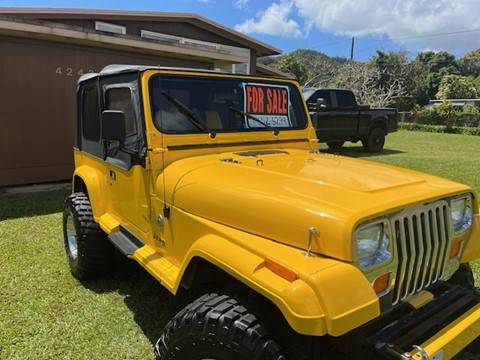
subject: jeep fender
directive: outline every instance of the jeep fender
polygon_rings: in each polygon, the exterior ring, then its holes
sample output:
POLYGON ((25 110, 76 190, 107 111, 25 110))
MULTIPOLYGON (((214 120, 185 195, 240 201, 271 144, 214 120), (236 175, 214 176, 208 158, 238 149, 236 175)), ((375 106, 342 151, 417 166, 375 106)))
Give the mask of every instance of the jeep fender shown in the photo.
MULTIPOLYGON (((364 324, 380 315, 380 306, 377 296, 363 274, 355 267, 346 263, 320 257, 305 258, 303 251, 264 239, 257 239, 256 243, 264 243, 265 249, 258 247, 255 252, 236 242, 216 234, 208 234, 199 238, 191 247, 180 273, 180 280, 191 261, 197 257, 201 258, 226 272, 269 300, 278 307, 291 327, 300 334, 318 336, 329 334, 333 336, 340 336, 364 324), (265 262, 266 258, 283 263, 278 259, 279 255, 287 255, 289 268, 297 273, 298 278, 291 282, 283 278, 266 267, 265 262), (269 256, 262 255, 263 251, 271 252, 269 256), (284 254, 277 253, 283 250, 284 254)), ((180 282, 179 280, 174 290, 175 293, 180 282)), ((255 235, 244 234, 251 238, 255 235)))
POLYGON ((463 263, 474 261, 480 259, 480 214, 475 214, 473 223, 472 230, 463 250, 462 255, 460 260, 462 264, 463 263))
POLYGON ((105 202, 104 197, 102 194, 102 181, 104 181, 104 177, 94 168, 87 165, 83 165, 76 168, 73 177, 72 190, 78 188, 78 181, 82 181, 85 186, 87 193, 91 203, 92 209, 94 215, 95 221, 99 221, 100 216, 104 214, 105 210, 105 202))

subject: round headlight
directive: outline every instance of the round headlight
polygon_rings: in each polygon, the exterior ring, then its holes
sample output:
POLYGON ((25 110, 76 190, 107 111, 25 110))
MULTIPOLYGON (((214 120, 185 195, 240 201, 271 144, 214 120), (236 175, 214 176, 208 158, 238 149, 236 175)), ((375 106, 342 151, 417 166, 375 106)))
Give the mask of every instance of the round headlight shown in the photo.
POLYGON ((456 235, 464 232, 468 230, 472 226, 473 222, 473 213, 472 200, 470 195, 464 197, 453 199, 451 202, 451 215, 453 227, 454 231, 456 235))
POLYGON ((390 245, 390 238, 386 228, 386 223, 383 222, 359 227, 355 233, 355 238, 357 257, 359 263, 363 268, 367 269, 386 262, 390 260, 392 256, 392 253, 390 245))

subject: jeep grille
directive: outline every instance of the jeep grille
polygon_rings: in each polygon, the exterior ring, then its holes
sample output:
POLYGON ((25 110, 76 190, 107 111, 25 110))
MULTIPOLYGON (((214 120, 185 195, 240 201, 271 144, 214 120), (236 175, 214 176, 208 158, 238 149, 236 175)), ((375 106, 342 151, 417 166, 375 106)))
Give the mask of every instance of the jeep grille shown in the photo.
POLYGON ((392 220, 394 237, 398 256, 398 263, 393 296, 394 305, 404 300, 438 281, 442 278, 448 258, 448 250, 451 244, 450 212, 448 203, 443 200, 419 207, 415 207, 407 209, 394 216, 392 220))

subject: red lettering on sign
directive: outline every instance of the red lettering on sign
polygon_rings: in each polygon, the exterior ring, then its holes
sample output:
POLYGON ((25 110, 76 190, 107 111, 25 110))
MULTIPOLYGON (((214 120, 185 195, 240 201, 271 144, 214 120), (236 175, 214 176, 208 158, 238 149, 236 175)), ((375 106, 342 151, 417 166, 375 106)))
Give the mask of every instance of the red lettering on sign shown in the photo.
POLYGON ((288 114, 288 95, 287 91, 283 89, 282 92, 282 106, 281 110, 282 114, 288 114))
POLYGON ((267 90, 267 112, 269 115, 272 111, 272 103, 271 105, 272 99, 272 91, 269 87, 267 90))
POLYGON ((257 113, 258 111, 258 91, 256 87, 254 87, 252 88, 253 100, 253 107, 252 109, 254 113, 257 113))
POLYGON ((264 96, 264 90, 262 88, 258 88, 258 98, 259 104, 258 111, 259 113, 263 113, 265 111, 264 96))
POLYGON ((252 88, 250 87, 246 87, 247 95, 247 112, 251 112, 252 106, 252 88))
POLYGON ((246 112, 254 114, 259 114, 274 115, 279 114, 284 115, 288 115, 288 90, 284 88, 280 88, 264 86, 255 86, 249 85, 245 87, 246 105, 246 112))
POLYGON ((277 114, 278 112, 278 92, 277 90, 273 90, 273 101, 272 110, 272 114, 277 114))

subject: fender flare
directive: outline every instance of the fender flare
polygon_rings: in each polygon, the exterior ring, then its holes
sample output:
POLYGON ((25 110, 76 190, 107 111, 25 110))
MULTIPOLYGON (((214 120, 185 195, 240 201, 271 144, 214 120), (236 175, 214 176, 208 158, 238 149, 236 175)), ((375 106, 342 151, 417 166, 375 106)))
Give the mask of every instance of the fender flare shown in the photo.
POLYGON ((173 293, 177 291, 184 274, 190 263, 196 258, 200 258, 222 270, 273 303, 281 312, 291 327, 297 332, 304 335, 321 336, 328 334, 335 336, 340 336, 381 315, 378 299, 368 282, 360 271, 353 266, 339 261, 333 266, 328 267, 305 278, 299 273, 299 278, 293 282, 289 282, 265 267, 265 257, 259 253, 255 253, 236 243, 217 234, 207 234, 198 239, 191 247, 181 269, 173 293), (359 295, 354 299, 350 299, 341 303, 337 300, 351 290, 352 286, 358 289, 359 295))
POLYGON ((96 169, 87 165, 82 165, 75 169, 73 176, 72 190, 76 188, 76 184, 77 178, 81 179, 85 185, 88 196, 90 200, 95 221, 99 222, 98 221, 100 217, 105 211, 105 201, 102 195, 102 184, 105 180, 103 175, 99 173, 96 169))

